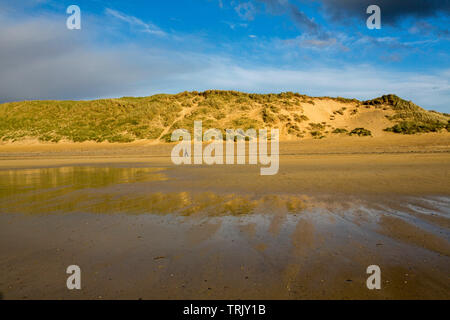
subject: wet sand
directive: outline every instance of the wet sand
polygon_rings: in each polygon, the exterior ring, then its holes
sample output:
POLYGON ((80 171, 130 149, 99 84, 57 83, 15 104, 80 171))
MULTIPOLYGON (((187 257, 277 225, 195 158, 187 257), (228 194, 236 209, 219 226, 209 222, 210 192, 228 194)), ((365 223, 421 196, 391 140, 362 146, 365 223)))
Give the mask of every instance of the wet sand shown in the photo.
POLYGON ((281 143, 280 171, 276 176, 259 176, 259 166, 240 165, 226 166, 172 166, 169 157, 171 146, 140 144, 98 147, 79 145, 50 149, 46 146, 0 146, 0 294, 5 299, 348 299, 450 299, 450 283, 450 152, 447 136, 432 135, 408 140, 345 139, 338 143, 327 141, 281 143), (82 274, 82 291, 66 289, 66 267, 73 264, 80 265, 82 274), (381 290, 368 290, 366 268, 374 264, 381 267, 381 290))

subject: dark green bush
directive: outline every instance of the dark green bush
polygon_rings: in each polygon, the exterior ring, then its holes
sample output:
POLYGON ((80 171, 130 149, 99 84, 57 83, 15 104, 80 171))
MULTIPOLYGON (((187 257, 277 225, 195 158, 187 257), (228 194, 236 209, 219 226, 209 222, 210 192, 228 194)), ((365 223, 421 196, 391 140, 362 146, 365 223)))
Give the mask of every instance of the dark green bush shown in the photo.
POLYGON ((448 130, 450 124, 441 122, 421 122, 403 121, 391 127, 384 129, 384 131, 403 134, 415 134, 419 133, 438 132, 445 128, 448 130))
POLYGON ((337 128, 333 130, 332 133, 337 134, 343 133, 347 133, 348 131, 347 129, 343 128, 337 128))
POLYGON ((264 122, 267 123, 274 123, 276 120, 275 116, 270 112, 268 108, 264 108, 262 112, 262 117, 264 122))
POLYGON ((322 130, 326 127, 323 124, 319 123, 309 123, 310 126, 312 130, 322 130))
POLYGON ((372 136, 371 131, 364 128, 354 128, 349 134, 350 136, 354 135, 363 136, 372 136))

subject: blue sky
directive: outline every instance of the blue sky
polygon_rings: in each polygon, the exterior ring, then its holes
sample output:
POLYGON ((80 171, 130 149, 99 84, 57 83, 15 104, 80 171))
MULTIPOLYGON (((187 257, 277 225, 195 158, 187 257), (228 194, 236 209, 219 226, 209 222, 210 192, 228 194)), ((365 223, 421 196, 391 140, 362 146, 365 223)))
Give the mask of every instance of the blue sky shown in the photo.
POLYGON ((450 112, 450 77, 449 40, 450 0, 313 0, 309 1, 263 0, 134 1, 71 0, 67 1, 33 0, 0 1, 0 102, 31 99, 85 99, 128 96, 146 96, 157 93, 174 93, 187 90, 228 89, 250 92, 270 92, 293 91, 315 96, 340 96, 363 99, 369 99, 387 93, 394 93, 429 109, 450 112), (381 9, 382 30, 369 30, 366 26, 366 9, 369 4, 378 4, 381 9), (66 8, 73 3, 81 8, 81 30, 67 30, 66 25, 66 8))

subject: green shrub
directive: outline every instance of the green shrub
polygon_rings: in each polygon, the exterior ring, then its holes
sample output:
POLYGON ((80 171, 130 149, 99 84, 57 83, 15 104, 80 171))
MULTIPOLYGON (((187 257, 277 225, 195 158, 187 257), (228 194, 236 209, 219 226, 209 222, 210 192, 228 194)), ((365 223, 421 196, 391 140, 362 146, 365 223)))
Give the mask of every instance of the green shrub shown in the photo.
POLYGON ((336 134, 347 133, 348 131, 347 129, 343 128, 337 128, 333 130, 332 133, 336 134))
POLYGON ((333 100, 343 103, 359 103, 359 100, 355 99, 351 99, 340 97, 336 97, 338 98, 332 98, 333 100))
POLYGON ((286 126, 288 129, 288 134, 296 134, 301 131, 300 130, 299 126, 297 124, 293 124, 289 122, 289 123, 286 124, 286 126))
POLYGON ((280 112, 280 108, 276 106, 272 106, 274 105, 270 106, 271 111, 275 113, 279 113, 280 112))
POLYGON ((350 136, 354 135, 363 136, 372 136, 371 131, 364 128, 354 128, 349 134, 350 136))
POLYGON ((326 127, 323 124, 319 123, 309 123, 309 127, 310 126, 312 130, 322 130, 326 127))
POLYGON ((168 142, 171 142, 171 138, 172 134, 170 133, 166 133, 168 134, 163 135, 161 138, 162 141, 170 143, 168 142))
POLYGON ((445 128, 448 132, 449 125, 442 122, 421 122, 403 121, 398 123, 391 127, 384 129, 384 131, 403 134, 415 134, 419 133, 438 132, 445 128))
POLYGON ((303 115, 294 114, 294 120, 298 122, 308 121, 309 119, 308 117, 302 114, 303 115))
POLYGON ((232 124, 233 128, 238 129, 246 130, 251 129, 257 129, 261 127, 261 123, 258 121, 254 119, 246 118, 248 117, 245 117, 241 118, 232 120, 232 124))
POLYGON ((262 111, 262 118, 265 123, 274 123, 276 120, 275 116, 270 112, 268 108, 264 108, 262 111))

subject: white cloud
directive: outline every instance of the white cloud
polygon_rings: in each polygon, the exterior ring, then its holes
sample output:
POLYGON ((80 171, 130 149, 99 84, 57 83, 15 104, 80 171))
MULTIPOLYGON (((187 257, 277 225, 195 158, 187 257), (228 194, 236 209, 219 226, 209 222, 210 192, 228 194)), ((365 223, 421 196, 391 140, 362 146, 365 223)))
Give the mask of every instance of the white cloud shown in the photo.
POLYGON ((288 91, 298 92, 314 96, 340 96, 365 100, 374 98, 384 94, 393 93, 405 99, 411 100, 424 107, 449 112, 450 91, 449 70, 431 74, 427 74, 411 72, 398 72, 376 69, 367 65, 349 66, 341 68, 329 68, 294 70, 288 70, 276 68, 254 67, 243 67, 224 60, 211 60, 208 69, 181 75, 174 75, 171 82, 181 85, 188 81, 192 89, 228 89, 262 93, 288 91))
POLYGON ((247 23, 231 22, 224 21, 222 22, 230 27, 230 29, 235 30, 237 27, 246 28, 248 27, 248 24, 247 23))
POLYGON ((105 13, 120 20, 125 22, 134 27, 140 28, 139 29, 139 30, 146 33, 158 35, 163 36, 167 34, 159 28, 153 24, 144 22, 138 18, 133 16, 127 15, 118 11, 109 8, 105 8, 105 13))
POLYGON ((293 91, 315 96, 342 96, 351 98, 368 99, 388 93, 394 93, 424 107, 449 112, 450 90, 450 69, 431 72, 404 72, 385 69, 377 69, 368 65, 352 65, 321 67, 299 67, 279 68, 262 65, 256 61, 245 61, 238 56, 227 57, 221 54, 205 54, 200 47, 197 52, 178 49, 159 49, 128 44, 101 45, 81 33, 69 31, 61 26, 60 19, 50 18, 31 19, 16 22, 0 20, 0 71, 0 101, 34 99, 82 99, 106 97, 135 96, 146 96, 157 93, 174 93, 187 90, 229 89, 251 92, 270 92, 293 91))

